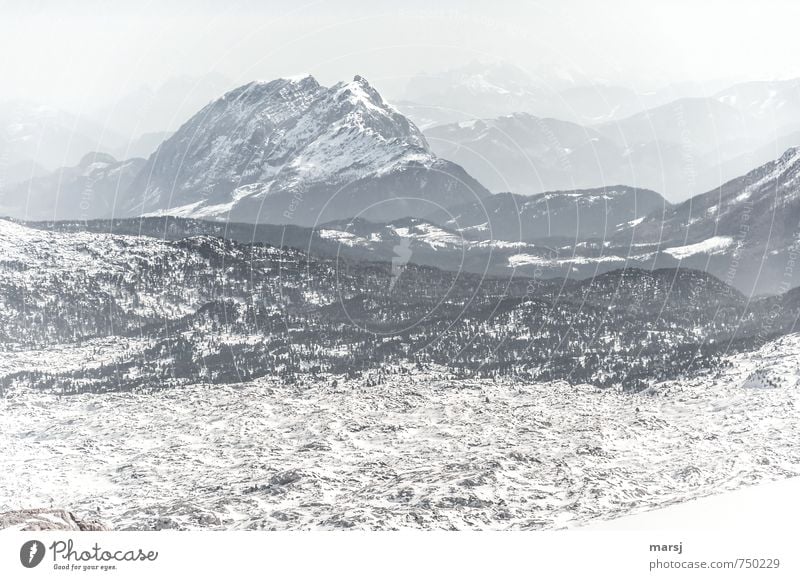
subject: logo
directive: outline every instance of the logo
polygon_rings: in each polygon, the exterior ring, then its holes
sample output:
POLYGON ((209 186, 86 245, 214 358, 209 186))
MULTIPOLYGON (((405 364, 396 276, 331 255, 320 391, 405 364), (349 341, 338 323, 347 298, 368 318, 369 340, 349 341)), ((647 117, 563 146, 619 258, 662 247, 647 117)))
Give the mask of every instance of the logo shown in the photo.
POLYGON ((39 565, 42 561, 45 555, 45 547, 43 543, 37 540, 30 540, 23 544, 20 550, 20 560, 23 566, 27 568, 33 568, 39 565))

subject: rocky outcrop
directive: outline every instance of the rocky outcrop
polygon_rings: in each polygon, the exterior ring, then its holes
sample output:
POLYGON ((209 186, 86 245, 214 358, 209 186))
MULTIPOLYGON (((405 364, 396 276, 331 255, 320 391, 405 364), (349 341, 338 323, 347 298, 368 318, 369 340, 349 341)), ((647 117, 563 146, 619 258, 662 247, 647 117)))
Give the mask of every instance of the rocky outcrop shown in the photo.
POLYGON ((36 509, 25 509, 0 513, 0 529, 13 528, 20 531, 106 531, 111 529, 97 520, 81 518, 72 512, 61 509, 38 508, 36 509))

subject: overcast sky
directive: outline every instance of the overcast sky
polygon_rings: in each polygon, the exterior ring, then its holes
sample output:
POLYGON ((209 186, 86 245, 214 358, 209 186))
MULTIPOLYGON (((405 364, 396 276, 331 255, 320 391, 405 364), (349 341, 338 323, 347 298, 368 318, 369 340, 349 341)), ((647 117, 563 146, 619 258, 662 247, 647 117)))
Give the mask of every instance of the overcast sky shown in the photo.
POLYGON ((71 1, 45 2, 0 0, 0 83, 0 98, 19 97, 65 106, 112 100, 145 84, 156 85, 176 76, 220 73, 237 83, 309 72, 326 84, 361 74, 387 94, 397 94, 411 75, 459 66, 476 59, 507 61, 548 82, 571 75, 647 89, 672 82, 784 78, 800 76, 799 2, 787 0, 764 1, 636 0, 524 1, 344 1, 171 1, 131 2, 71 1))

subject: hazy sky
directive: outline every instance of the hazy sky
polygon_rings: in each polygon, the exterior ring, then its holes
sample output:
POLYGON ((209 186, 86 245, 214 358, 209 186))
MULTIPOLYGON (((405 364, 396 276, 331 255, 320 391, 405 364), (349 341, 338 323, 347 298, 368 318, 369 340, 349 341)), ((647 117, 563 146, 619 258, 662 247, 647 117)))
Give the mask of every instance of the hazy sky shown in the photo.
POLYGON ((800 19, 800 1, 607 0, 553 1, 343 1, 174 1, 130 2, 72 1, 45 2, 0 0, 0 98, 22 97, 65 106, 112 100, 145 84, 157 85, 174 76, 219 73, 237 82, 308 72, 327 84, 361 73, 386 94, 398 94, 410 75, 458 66, 476 59, 508 61, 547 81, 569 74, 647 89, 672 82, 684 81, 769 79, 800 76, 800 37, 795 30, 800 19))

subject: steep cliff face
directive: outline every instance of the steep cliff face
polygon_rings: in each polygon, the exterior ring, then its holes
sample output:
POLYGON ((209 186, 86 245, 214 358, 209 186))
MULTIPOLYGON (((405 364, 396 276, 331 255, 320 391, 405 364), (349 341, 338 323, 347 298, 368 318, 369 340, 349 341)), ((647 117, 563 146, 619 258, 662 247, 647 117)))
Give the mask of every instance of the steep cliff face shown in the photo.
POLYGON ((153 154, 134 184, 123 211, 130 215, 150 214, 225 219, 253 222, 308 224, 355 216, 380 219, 431 213, 437 206, 469 201, 488 193, 458 165, 436 158, 419 129, 384 101, 362 76, 326 89, 311 76, 300 79, 285 79, 252 83, 231 91, 196 114, 153 154))

